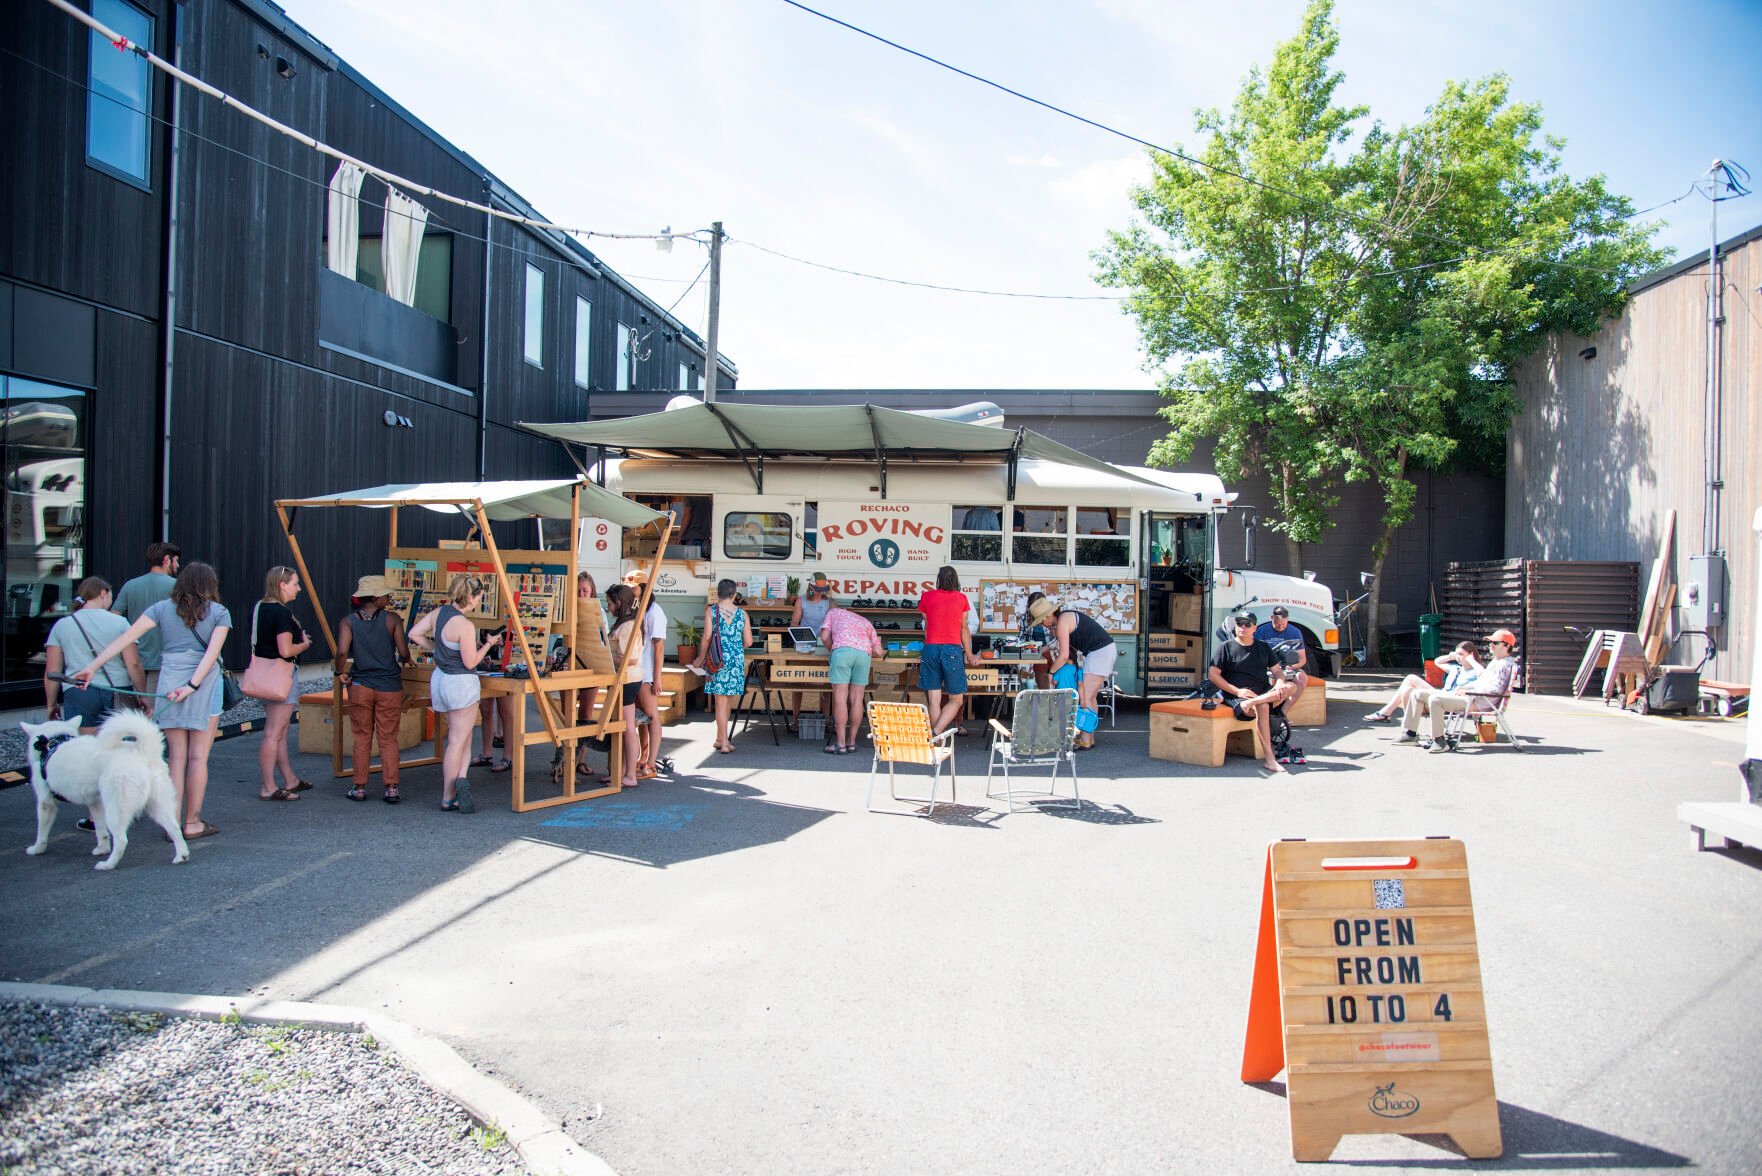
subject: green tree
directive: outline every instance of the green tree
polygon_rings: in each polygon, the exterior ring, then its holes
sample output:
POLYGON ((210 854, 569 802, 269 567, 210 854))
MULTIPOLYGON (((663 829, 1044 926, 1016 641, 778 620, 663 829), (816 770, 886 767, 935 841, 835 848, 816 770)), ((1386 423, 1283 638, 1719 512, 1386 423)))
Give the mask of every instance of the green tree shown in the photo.
POLYGON ((1252 68, 1229 112, 1199 111, 1196 126, 1209 137, 1198 162, 1155 151, 1151 183, 1132 192, 1143 222, 1114 233, 1097 256, 1099 281, 1125 290, 1151 367, 1181 366, 1161 380, 1171 431, 1151 448, 1151 464, 1183 462, 1201 440, 1214 439, 1217 472, 1230 481, 1257 469, 1269 476, 1276 512, 1268 525, 1287 539, 1292 568, 1302 568, 1301 544, 1321 538, 1343 482, 1372 482, 1383 494, 1382 528, 1368 546, 1375 572, 1367 653, 1375 663, 1381 573, 1396 530, 1413 515, 1413 470, 1461 463, 1500 469, 1505 429, 1517 405, 1510 389, 1512 367, 1555 328, 1588 332, 1619 306, 1626 283, 1668 256, 1650 246, 1651 228, 1631 224, 1632 204, 1608 191, 1601 177, 1575 182, 1560 172, 1560 141, 1543 136, 1540 107, 1512 102, 1505 76, 1447 85, 1418 125, 1391 130, 1335 100, 1343 77, 1331 65, 1339 40, 1329 0, 1314 0, 1295 37, 1278 46, 1267 69, 1252 68))

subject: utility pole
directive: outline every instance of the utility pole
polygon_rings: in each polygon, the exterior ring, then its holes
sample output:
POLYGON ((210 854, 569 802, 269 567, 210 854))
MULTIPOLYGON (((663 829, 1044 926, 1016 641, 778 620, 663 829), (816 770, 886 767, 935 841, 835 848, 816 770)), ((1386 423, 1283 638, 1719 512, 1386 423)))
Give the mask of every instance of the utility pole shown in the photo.
POLYGON ((714 403, 719 372, 718 357, 720 267, 723 232, 722 222, 718 221, 711 225, 712 240, 710 244, 708 311, 704 404, 714 403))

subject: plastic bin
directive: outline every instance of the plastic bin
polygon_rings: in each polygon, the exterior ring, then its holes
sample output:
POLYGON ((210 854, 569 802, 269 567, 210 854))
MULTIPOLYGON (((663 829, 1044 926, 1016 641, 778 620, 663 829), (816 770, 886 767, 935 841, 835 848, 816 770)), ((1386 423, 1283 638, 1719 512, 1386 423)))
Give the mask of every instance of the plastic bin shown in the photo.
POLYGON ((823 741, 826 737, 825 717, 822 713, 803 712, 798 719, 797 727, 799 739, 806 741, 823 741))
POLYGON ((1426 613, 1418 616, 1418 629, 1421 657, 1427 660, 1437 659, 1441 651, 1441 625, 1444 618, 1441 614, 1426 613))

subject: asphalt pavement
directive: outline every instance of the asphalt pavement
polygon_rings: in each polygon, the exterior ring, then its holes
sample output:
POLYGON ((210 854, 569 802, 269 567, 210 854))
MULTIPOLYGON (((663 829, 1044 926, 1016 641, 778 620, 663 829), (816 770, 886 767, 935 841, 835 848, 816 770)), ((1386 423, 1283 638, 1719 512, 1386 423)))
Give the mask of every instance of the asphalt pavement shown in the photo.
MULTIPOLYGON (((1146 759, 1147 713, 1127 705, 1082 760, 1083 811, 1003 813, 983 798, 984 738, 959 741, 960 805, 932 819, 865 812, 868 760, 755 728, 718 756, 702 715, 665 733, 680 774, 614 797, 519 815, 507 810, 507 778, 474 771, 475 815, 438 811, 438 768, 406 772, 404 804, 351 803, 321 757, 295 758, 319 788, 293 804, 256 801, 254 734, 216 744, 206 816, 222 828, 179 867, 154 829, 139 824, 119 870, 97 874, 65 807, 48 855, 26 857, 35 824, 29 786, 0 790, 0 979, 302 1000, 381 1008, 436 1035, 528 1096, 621 1173, 1292 1172, 1283 1086, 1238 1081, 1266 845, 1273 839, 1452 835, 1467 845, 1506 1158, 1476 1167, 1625 1172, 1688 1167, 1731 1173, 1762 1169, 1762 1128, 1749 1097, 1762 1083, 1762 852, 1694 852, 1677 803, 1737 798, 1742 723, 1644 718, 1558 698, 1518 697, 1512 722, 1535 743, 1520 755, 1502 744, 1430 756, 1361 721, 1383 686, 1365 678, 1332 693, 1328 727, 1299 734, 1310 764, 1270 778, 1244 758, 1207 770, 1146 759)), ((1368 1170, 1469 1167, 1442 1139, 1349 1136, 1334 1157, 1368 1170)), ((548 785, 541 748, 529 787, 548 785)))

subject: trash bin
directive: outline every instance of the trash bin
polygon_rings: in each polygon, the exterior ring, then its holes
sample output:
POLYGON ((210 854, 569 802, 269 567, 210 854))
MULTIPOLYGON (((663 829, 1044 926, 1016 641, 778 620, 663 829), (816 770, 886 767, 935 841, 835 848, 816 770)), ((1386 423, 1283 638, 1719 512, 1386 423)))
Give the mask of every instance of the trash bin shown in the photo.
POLYGON ((1418 629, 1421 658, 1429 660, 1438 658, 1441 650, 1440 626, 1444 618, 1439 614, 1426 613, 1418 616, 1418 629))

